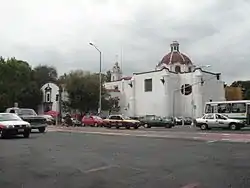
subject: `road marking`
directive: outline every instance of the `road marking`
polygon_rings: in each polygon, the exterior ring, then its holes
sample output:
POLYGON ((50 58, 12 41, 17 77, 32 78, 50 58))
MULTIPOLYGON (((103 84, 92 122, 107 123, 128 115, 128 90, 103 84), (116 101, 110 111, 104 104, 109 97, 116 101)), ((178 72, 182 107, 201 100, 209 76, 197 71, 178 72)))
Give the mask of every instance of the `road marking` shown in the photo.
POLYGON ((93 168, 86 171, 83 172, 85 173, 90 173, 100 171, 106 170, 111 168, 118 167, 114 165, 107 165, 109 166, 104 166, 96 168, 93 168))
POLYGON ((207 143, 213 143, 219 141, 217 140, 209 140, 211 141, 207 141, 207 143))
POLYGON ((220 139, 223 141, 233 141, 230 139, 220 139))
POLYGON ((210 133, 208 133, 197 133, 199 134, 206 135, 210 133))
POLYGON ((191 137, 196 140, 201 138, 199 137, 191 137))
POLYGON ((192 183, 187 185, 186 185, 180 188, 197 188, 201 185, 198 183, 192 183))

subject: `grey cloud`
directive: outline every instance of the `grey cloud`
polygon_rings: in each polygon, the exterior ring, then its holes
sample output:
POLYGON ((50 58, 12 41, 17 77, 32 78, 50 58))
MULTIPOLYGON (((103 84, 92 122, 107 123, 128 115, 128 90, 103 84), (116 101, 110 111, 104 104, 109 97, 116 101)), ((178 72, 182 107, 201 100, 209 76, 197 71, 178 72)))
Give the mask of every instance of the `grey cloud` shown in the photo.
MULTIPOLYGON (((26 60, 35 65, 42 63, 46 63, 55 65, 60 73, 79 68, 92 71, 98 71, 99 61, 98 53, 87 43, 93 40, 99 46, 103 53, 103 70, 107 70, 112 67, 117 54, 120 56, 121 49, 123 49, 123 69, 126 75, 136 72, 151 70, 155 68, 155 66, 169 50, 169 44, 174 40, 179 40, 181 51, 189 56, 195 64, 209 64, 213 66, 208 70, 218 72, 222 72, 223 78, 228 82, 238 79, 249 79, 248 74, 250 54, 248 52, 250 48, 250 44, 248 40, 250 36, 250 26, 249 22, 250 12, 250 2, 242 0, 220 0, 195 1, 189 0, 189 6, 185 10, 190 8, 190 12, 181 10, 176 12, 171 3, 161 0, 153 2, 137 1, 129 8, 129 2, 105 0, 94 0, 91 7, 82 7, 82 13, 80 7, 76 7, 76 16, 71 22, 67 13, 60 12, 62 19, 60 20, 59 29, 54 21, 54 25, 50 25, 46 22, 32 22, 32 24, 37 24, 37 30, 30 36, 17 36, 20 31, 24 35, 22 28, 18 22, 18 17, 13 15, 11 19, 12 26, 0 31, 0 41, 2 45, 0 47, 1 55, 12 56, 26 60), (91 17, 86 17, 85 10, 94 10, 95 4, 105 7, 108 4, 117 6, 117 10, 128 12, 128 18, 121 21, 98 22, 95 16, 91 17), (28 43, 23 40, 18 40, 23 37, 31 39, 28 43), (38 38, 33 36, 42 36, 41 40, 38 38), (66 23, 71 23, 64 25, 64 18, 66 23), (13 33, 13 27, 15 30, 15 36, 13 33)), ((5 17, 0 14, 0 21, 5 17)), ((73 11, 73 0, 70 7, 73 11)), ((25 20, 22 16, 20 16, 20 20, 25 20)), ((28 21, 22 24, 29 24, 28 21)), ((99 15, 97 11, 94 15, 99 15)))

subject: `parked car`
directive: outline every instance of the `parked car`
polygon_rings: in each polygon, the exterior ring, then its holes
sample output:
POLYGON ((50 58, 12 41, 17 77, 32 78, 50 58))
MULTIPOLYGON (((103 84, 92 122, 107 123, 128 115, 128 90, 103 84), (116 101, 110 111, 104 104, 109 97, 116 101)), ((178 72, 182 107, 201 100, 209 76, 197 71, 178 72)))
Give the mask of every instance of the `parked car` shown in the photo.
POLYGON ((94 116, 90 115, 87 115, 83 117, 81 122, 82 124, 82 126, 86 126, 99 127, 103 126, 104 123, 102 118, 98 116, 92 115, 94 116))
POLYGON ((20 117, 15 114, 11 113, 0 113, 0 134, 1 138, 5 138, 12 135, 22 135, 26 138, 28 138, 30 135, 31 130, 31 126, 29 122, 23 121, 20 117))
POLYGON ((14 113, 16 114, 25 121, 29 122, 31 125, 31 129, 37 129, 40 131, 38 132, 44 133, 46 129, 47 125, 46 120, 47 119, 42 116, 37 115, 37 113, 32 109, 26 108, 22 108, 12 107, 14 108, 10 108, 6 109, 6 113, 14 113))
POLYGON ((182 125, 183 123, 184 120, 184 125, 191 125, 193 121, 192 118, 188 117, 184 117, 180 116, 181 117, 176 117, 174 118, 175 124, 176 125, 182 125))
POLYGON ((75 118, 71 118, 73 125, 73 126, 77 126, 78 127, 82 125, 81 121, 80 121, 75 118))
POLYGON ((182 125, 183 121, 182 123, 183 120, 183 117, 174 117, 175 126, 176 125, 182 125))
POLYGON ((196 126, 200 128, 201 130, 205 130, 213 128, 224 128, 234 130, 238 130, 245 126, 245 124, 243 120, 232 119, 225 116, 221 114, 217 113, 209 113, 211 114, 206 114, 202 117, 201 118, 197 118, 195 121, 196 126))
POLYGON ((119 129, 121 127, 125 127, 126 129, 135 128, 133 129, 138 129, 140 127, 141 123, 140 121, 132 119, 128 117, 121 115, 111 115, 106 119, 104 119, 104 123, 107 128, 117 127, 115 128, 119 129))
POLYGON ((46 123, 49 125, 55 125, 56 123, 55 117, 54 119, 51 115, 47 115, 45 114, 40 116, 43 117, 46 119, 46 123))
POLYGON ((174 119, 170 117, 162 117, 164 118, 157 116, 145 116, 144 118, 140 119, 141 122, 145 128, 157 127, 161 127, 170 128, 174 126, 174 119))
POLYGON ((189 117, 184 117, 184 125, 192 125, 193 122, 193 118, 189 117))

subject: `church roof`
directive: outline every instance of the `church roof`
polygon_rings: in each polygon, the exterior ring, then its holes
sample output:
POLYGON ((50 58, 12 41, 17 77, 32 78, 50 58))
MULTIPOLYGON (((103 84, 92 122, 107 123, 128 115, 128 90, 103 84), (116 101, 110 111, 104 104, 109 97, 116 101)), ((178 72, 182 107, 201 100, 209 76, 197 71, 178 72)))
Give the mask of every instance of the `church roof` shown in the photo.
POLYGON ((184 54, 179 51, 179 43, 176 41, 175 41, 169 46, 171 47, 171 51, 163 57, 163 58, 159 64, 159 65, 163 64, 167 64, 166 65, 178 63, 183 64, 192 64, 192 62, 188 56, 184 54))

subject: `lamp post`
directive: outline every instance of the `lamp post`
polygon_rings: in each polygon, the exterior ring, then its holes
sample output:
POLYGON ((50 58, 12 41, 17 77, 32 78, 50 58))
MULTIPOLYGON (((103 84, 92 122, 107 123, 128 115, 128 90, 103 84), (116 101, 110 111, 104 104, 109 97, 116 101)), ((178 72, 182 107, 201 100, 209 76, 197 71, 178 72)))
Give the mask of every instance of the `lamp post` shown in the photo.
POLYGON ((95 48, 99 53, 100 56, 99 59, 100 57, 99 62, 99 103, 98 114, 100 115, 102 107, 102 77, 101 73, 102 65, 102 60, 101 55, 102 57, 102 53, 97 47, 97 46, 92 43, 88 43, 95 48))

